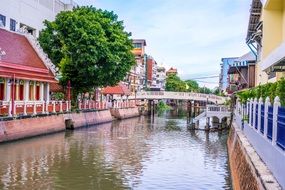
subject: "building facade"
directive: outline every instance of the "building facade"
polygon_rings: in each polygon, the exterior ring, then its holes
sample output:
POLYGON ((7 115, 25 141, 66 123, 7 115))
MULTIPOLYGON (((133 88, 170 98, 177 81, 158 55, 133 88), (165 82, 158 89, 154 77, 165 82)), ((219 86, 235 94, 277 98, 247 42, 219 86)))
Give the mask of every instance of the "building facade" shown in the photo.
POLYGON ((40 30, 42 30, 44 26, 43 21, 47 20, 51 21, 55 19, 56 14, 62 11, 66 10, 70 10, 77 5, 74 1, 70 0, 1 0, 0 13, 0 25, 3 25, 7 30, 16 31, 25 26, 29 33, 38 38, 40 30))
POLYGON ((42 112, 51 111, 49 108, 50 98, 50 85, 58 83, 56 76, 56 71, 55 67, 51 62, 38 44, 34 37, 27 33, 18 33, 6 30, 7 29, 0 28, 0 43, 2 51, 6 51, 4 55, 3 52, 0 61, 0 115, 7 114, 11 116, 19 112, 23 113, 25 115, 28 111, 36 113, 39 108, 42 112), (28 105, 34 106, 33 110, 29 110, 27 106, 28 105), (17 50, 21 50, 20 54, 17 50))
POLYGON ((228 74, 229 68, 234 65, 235 61, 239 58, 237 57, 231 57, 227 58, 222 58, 221 61, 222 63, 220 64, 221 68, 219 79, 219 88, 221 92, 226 92, 227 89, 229 85, 228 74))
POLYGON ((156 83, 157 87, 160 88, 161 91, 164 91, 165 90, 166 80, 166 71, 165 67, 161 66, 158 66, 157 68, 156 83))
POLYGON ((255 64, 256 62, 254 54, 250 52, 236 59, 233 64, 229 67, 228 72, 228 85, 226 89, 227 94, 231 94, 237 91, 242 90, 248 88, 254 87, 255 85, 255 64))
POLYGON ((252 0, 247 37, 247 43, 251 49, 256 55, 257 59, 256 72, 256 85, 263 84, 270 82, 274 82, 285 76, 285 61, 284 63, 285 57, 285 0, 252 0))
POLYGON ((146 73, 147 73, 146 80, 147 78, 146 83, 146 85, 147 89, 154 88, 156 88, 157 87, 156 82, 157 64, 157 62, 152 58, 154 57, 148 56, 147 56, 146 73))
POLYGON ((133 94, 144 89, 146 86, 146 62, 147 58, 145 53, 146 41, 142 39, 134 39, 133 42, 134 49, 132 51, 135 57, 136 64, 132 67, 130 71, 126 76, 123 82, 124 85, 128 86, 132 94, 133 94))

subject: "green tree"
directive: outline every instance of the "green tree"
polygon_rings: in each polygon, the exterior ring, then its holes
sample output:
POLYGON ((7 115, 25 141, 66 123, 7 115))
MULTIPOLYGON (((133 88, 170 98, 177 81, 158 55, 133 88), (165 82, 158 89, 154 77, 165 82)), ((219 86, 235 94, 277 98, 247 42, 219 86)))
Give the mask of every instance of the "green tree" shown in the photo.
POLYGON ((166 79, 166 91, 184 92, 188 91, 186 89, 186 83, 180 79, 177 75, 171 74, 173 75, 169 75, 166 79))
POLYGON ((199 90, 200 93, 209 94, 213 93, 212 92, 211 89, 210 89, 206 87, 201 87, 199 90))
POLYGON ((78 7, 70 11, 65 11, 58 14, 54 22, 46 21, 44 23, 46 28, 42 30, 39 37, 39 41, 43 49, 55 65, 59 68, 60 77, 60 81, 64 86, 70 79, 75 98, 78 93, 87 92, 96 87, 111 85, 115 85, 124 78, 126 74, 136 62, 131 51, 133 47, 129 32, 128 34, 124 29, 123 22, 118 20, 118 16, 112 12, 102 10, 91 7, 78 7))
POLYGON ((282 106, 285 106, 285 79, 283 78, 282 78, 277 82, 277 86, 276 91, 277 91, 276 95, 279 96, 280 100, 282 106))
POLYGON ((186 80, 185 83, 187 84, 188 88, 187 90, 190 92, 197 92, 199 89, 199 84, 194 80, 186 80))

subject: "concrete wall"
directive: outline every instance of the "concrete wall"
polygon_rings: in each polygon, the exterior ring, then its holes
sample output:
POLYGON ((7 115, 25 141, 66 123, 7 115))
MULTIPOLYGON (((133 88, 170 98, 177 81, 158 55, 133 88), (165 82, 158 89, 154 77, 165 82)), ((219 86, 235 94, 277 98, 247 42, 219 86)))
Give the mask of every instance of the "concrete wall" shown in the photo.
POLYGON ((261 134, 251 127, 246 123, 245 124, 243 131, 249 142, 251 143, 255 150, 262 159, 263 161, 271 171, 273 173, 277 180, 284 189, 285 187, 285 167, 284 163, 285 157, 285 152, 280 149, 277 147, 272 145, 272 142, 267 139, 261 134))
POLYGON ((139 110, 138 108, 124 108, 120 109, 116 108, 115 109, 111 109, 111 111, 110 111, 112 115, 113 116, 118 119, 123 119, 127 118, 136 117, 140 115, 139 110))
POLYGON ((269 190, 274 189, 282 189, 275 178, 267 167, 258 155, 246 137, 234 123, 229 136, 227 144, 228 144, 228 150, 230 167, 234 189, 239 190, 243 190, 248 189, 252 190, 267 189, 269 190))
POLYGON ((73 113, 67 114, 57 115, 42 117, 30 118, 17 120, 5 121, 0 121, 0 142, 4 142, 21 139, 38 135, 42 135, 63 131, 66 129, 65 120, 71 119, 74 125, 74 128, 85 127, 83 126, 94 125, 113 121, 113 118, 109 110, 103 110, 101 111, 90 112, 84 113, 73 113))

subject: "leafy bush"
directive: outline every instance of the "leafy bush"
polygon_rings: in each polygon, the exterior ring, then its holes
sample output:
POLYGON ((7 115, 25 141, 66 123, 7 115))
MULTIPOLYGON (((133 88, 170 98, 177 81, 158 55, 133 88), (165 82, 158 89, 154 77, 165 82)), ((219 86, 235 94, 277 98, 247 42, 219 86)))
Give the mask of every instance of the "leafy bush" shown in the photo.
POLYGON ((241 103, 245 103, 251 99, 252 98, 258 98, 258 100, 261 96, 264 102, 267 96, 268 97, 269 97, 272 104, 274 102, 274 98, 277 96, 279 96, 281 104, 281 105, 285 106, 285 80, 284 78, 280 78, 282 79, 274 83, 269 83, 262 85, 260 85, 254 88, 239 92, 237 95, 240 99, 241 103))

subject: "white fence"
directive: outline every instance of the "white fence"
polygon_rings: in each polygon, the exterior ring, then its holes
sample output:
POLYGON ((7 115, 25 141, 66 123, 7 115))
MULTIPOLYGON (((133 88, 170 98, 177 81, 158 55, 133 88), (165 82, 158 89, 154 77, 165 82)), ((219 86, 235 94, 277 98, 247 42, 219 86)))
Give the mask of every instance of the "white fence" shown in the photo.
POLYGON ((236 123, 243 132, 247 138, 261 158, 266 164, 274 175, 282 187, 285 188, 285 146, 285 108, 280 106, 280 101, 279 97, 276 97, 273 104, 270 103, 270 99, 266 98, 265 103, 262 98, 251 100, 243 105, 238 100, 236 104, 235 115, 236 123))

